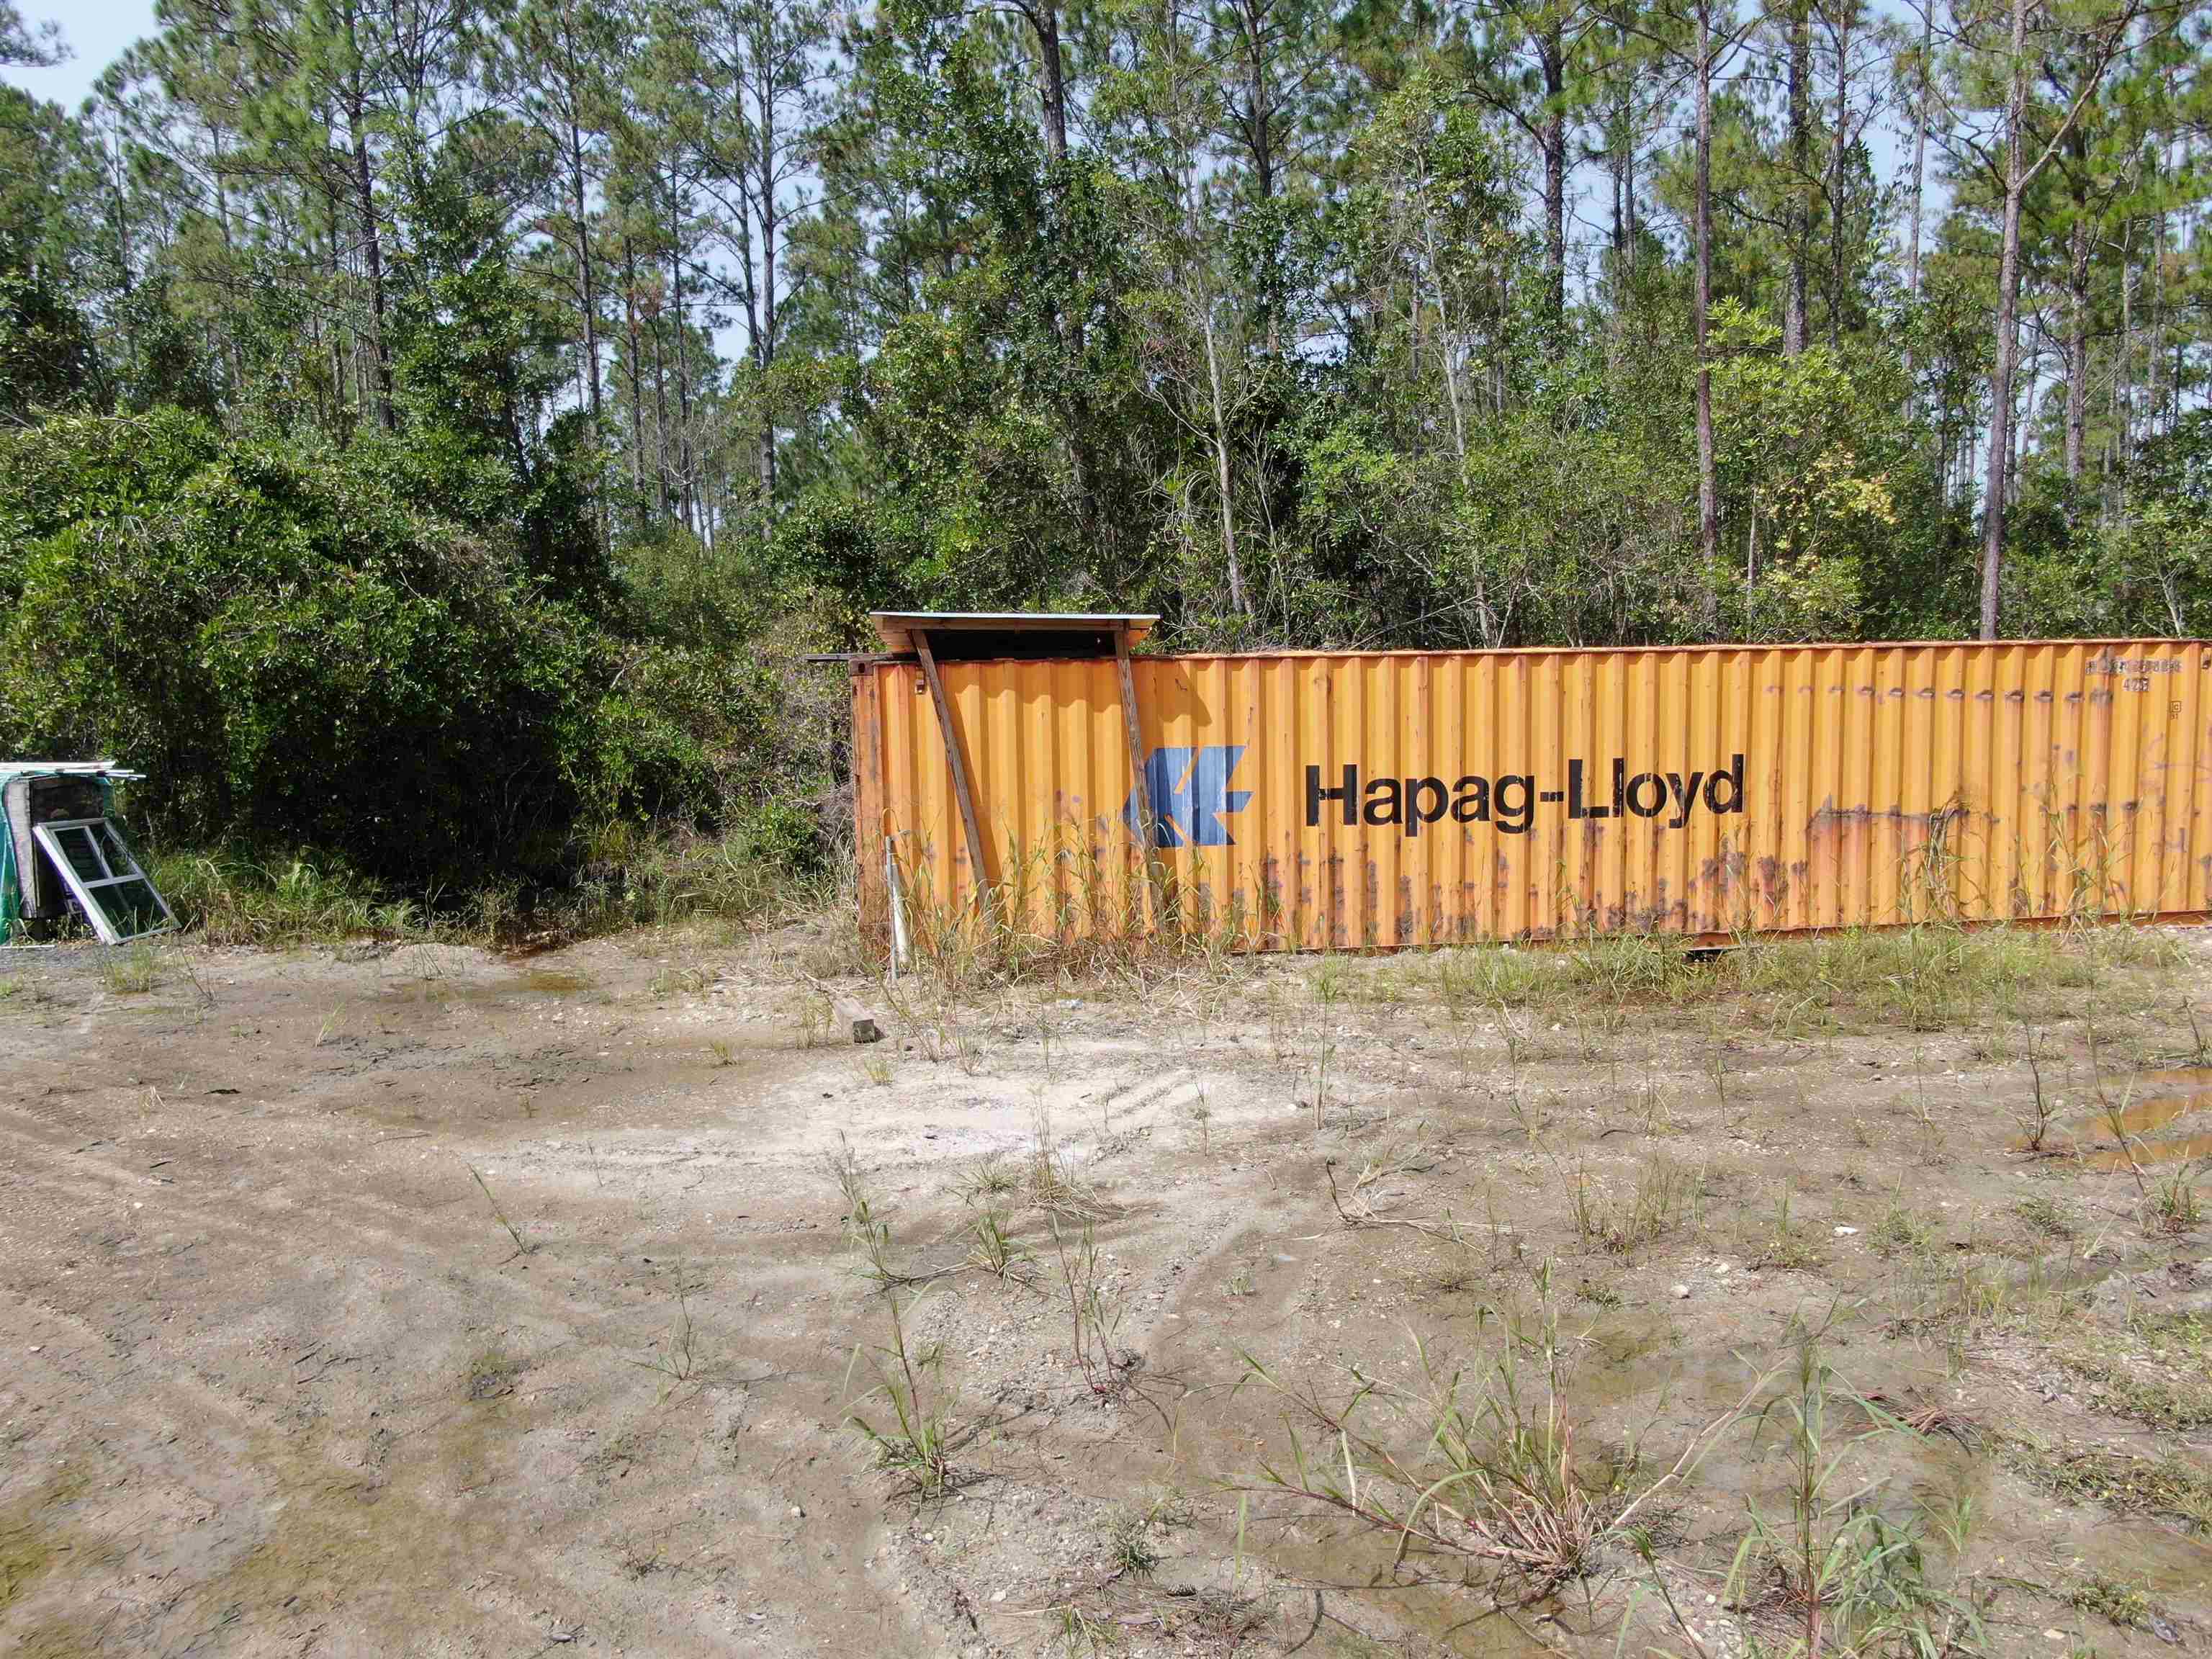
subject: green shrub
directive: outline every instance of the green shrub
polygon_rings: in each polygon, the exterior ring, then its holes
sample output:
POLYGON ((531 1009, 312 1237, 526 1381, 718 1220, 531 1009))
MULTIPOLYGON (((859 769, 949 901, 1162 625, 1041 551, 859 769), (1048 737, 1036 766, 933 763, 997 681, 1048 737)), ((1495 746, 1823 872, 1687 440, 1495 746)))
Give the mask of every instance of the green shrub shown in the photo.
MULTIPOLYGON (((497 551, 414 512, 370 463, 242 444, 229 447, 143 513, 104 499, 15 555, 21 587, 0 642, 0 749, 115 756, 149 772, 138 803, 170 837, 324 847, 368 874, 472 879, 497 866, 550 866, 594 772, 591 724, 607 651, 584 617, 536 592, 497 551)), ((42 459, 0 449, 0 470, 42 459)), ((71 422, 97 447, 105 422, 71 422)), ((67 447, 47 445, 52 463, 67 465, 67 447)))
POLYGON ((779 680, 757 653, 623 638, 598 615, 547 591, 515 538, 425 514, 388 453, 293 451, 249 441, 221 444, 195 422, 174 416, 143 420, 71 419, 0 438, 0 575, 9 608, 0 623, 0 751, 112 756, 149 774, 133 805, 161 843, 237 847, 288 860, 298 848, 365 878, 417 890, 494 880, 563 881, 570 872, 578 826, 615 815, 672 818, 696 830, 719 829, 737 805, 757 817, 764 795, 755 750, 782 750, 779 680))

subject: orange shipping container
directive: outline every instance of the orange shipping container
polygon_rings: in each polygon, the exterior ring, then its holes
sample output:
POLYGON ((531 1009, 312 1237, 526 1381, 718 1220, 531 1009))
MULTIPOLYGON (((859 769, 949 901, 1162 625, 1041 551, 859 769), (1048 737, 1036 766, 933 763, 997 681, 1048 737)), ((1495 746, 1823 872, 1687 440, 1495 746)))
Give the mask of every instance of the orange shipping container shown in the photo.
POLYGON ((1220 927, 1255 949, 1373 948, 1632 931, 1717 939, 1742 933, 2085 915, 2201 918, 2212 885, 2212 644, 2167 640, 1116 657, 1152 619, 884 617, 887 654, 854 662, 854 787, 864 921, 878 941, 888 937, 891 874, 909 924, 975 913, 979 859, 988 906, 1028 930, 1065 937, 1177 922, 1220 927), (956 765, 970 782, 975 846, 960 808, 956 765), (1150 807, 1158 860, 1148 868, 1139 825, 1150 807), (1136 787, 1125 684, 1146 787, 1136 787))

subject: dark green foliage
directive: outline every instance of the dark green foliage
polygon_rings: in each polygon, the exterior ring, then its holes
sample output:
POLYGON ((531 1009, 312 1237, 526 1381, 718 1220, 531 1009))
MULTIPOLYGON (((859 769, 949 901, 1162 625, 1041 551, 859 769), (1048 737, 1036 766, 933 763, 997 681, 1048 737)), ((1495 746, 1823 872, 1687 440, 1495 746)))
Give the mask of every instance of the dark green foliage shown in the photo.
MULTIPOLYGON (((576 825, 623 814, 717 823, 750 774, 747 735, 775 723, 779 684, 761 663, 685 645, 624 645, 533 573, 520 545, 422 511, 380 449, 302 453, 252 441, 224 445, 181 416, 147 422, 78 418, 0 439, 9 603, 0 644, 0 751, 112 755, 150 773, 137 805, 166 839, 322 848, 368 874, 418 882, 477 880, 494 873, 558 874, 576 825)), ((809 757, 777 756, 787 777, 809 757)))
POLYGON ((77 310, 40 275, 0 270, 0 416, 19 420, 67 408, 85 400, 94 381, 97 362, 92 335, 77 310))
MULTIPOLYGON (((465 878, 508 863, 548 868, 580 806, 601 782, 592 773, 592 689, 604 672, 604 647, 575 613, 540 596, 507 556, 409 506, 371 456, 301 454, 250 442, 224 447, 141 514, 93 506, 18 554, 19 586, 0 647, 0 747, 13 752, 114 755, 151 773, 143 805, 167 836, 323 847, 372 874, 465 878)), ((52 428, 40 443, 0 441, 0 471, 21 477, 35 459, 67 471, 76 457, 52 428)), ((109 444, 106 422, 75 424, 94 455, 109 444)))

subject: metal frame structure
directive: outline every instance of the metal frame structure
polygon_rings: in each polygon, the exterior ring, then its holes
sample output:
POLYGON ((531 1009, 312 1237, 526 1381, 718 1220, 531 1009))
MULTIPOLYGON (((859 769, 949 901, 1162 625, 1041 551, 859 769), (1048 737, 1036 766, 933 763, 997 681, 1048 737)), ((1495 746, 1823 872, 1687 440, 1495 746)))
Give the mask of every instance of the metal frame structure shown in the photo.
POLYGON ((110 822, 104 817, 48 821, 33 826, 32 833, 98 936, 106 944, 116 945, 176 929, 175 915, 110 822), (161 924, 128 933, 119 932, 94 895, 101 890, 134 884, 143 886, 161 914, 161 924), (103 873, 98 878, 87 876, 61 843, 64 833, 80 830, 103 873), (118 856, 126 868, 118 874, 110 852, 118 856))
POLYGON ((918 662, 935 713, 974 881, 974 892, 987 926, 995 920, 995 903, 967 750, 945 689, 939 661, 983 658, 1090 659, 1109 642, 1118 671, 1118 690, 1146 852, 1145 868, 1157 918, 1167 915, 1167 870, 1158 852, 1158 828, 1146 775, 1139 711, 1130 661, 1132 650, 1147 637, 1160 618, 1151 613, 1101 613, 878 612, 871 619, 889 656, 918 662))

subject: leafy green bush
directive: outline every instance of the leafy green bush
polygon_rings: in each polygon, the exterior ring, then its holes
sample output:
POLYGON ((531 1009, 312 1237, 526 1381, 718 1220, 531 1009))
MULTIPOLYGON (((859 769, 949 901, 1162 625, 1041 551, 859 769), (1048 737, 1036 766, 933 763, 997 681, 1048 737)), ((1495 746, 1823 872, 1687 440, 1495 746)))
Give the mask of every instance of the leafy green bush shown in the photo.
POLYGON ((579 825, 626 813, 716 825, 731 805, 748 750, 776 725, 776 687, 751 659, 678 643, 628 641, 537 579, 514 538, 427 515, 377 450, 302 453, 249 441, 222 443, 184 416, 143 421, 72 419, 0 438, 0 583, 9 606, 0 629, 0 751, 112 755, 150 774, 136 802, 161 838, 173 843, 315 850, 364 875, 415 886, 567 874, 579 825))

